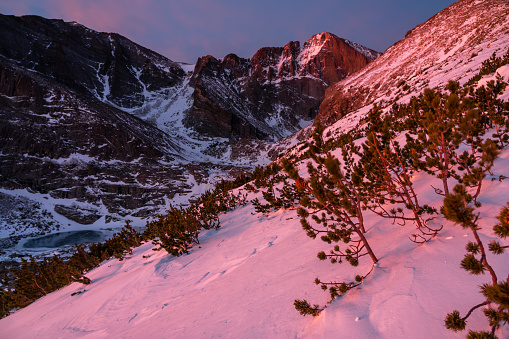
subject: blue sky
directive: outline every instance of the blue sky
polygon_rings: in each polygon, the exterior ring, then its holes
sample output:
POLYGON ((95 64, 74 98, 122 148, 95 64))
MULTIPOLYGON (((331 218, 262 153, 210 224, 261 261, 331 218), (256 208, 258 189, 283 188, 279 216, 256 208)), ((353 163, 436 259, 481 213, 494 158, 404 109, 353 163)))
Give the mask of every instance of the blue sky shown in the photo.
POLYGON ((97 31, 116 32, 175 61, 194 63, 198 57, 209 54, 221 59, 230 52, 249 59, 262 46, 283 46, 291 40, 305 41, 315 34, 326 31, 382 52, 404 36, 406 32, 455 2, 451 0, 428 0, 424 1, 404 0, 342 0, 308 1, 253 0, 249 1, 233 0, 96 0, 1 0, 0 13, 19 15, 32 14, 78 22, 97 31))

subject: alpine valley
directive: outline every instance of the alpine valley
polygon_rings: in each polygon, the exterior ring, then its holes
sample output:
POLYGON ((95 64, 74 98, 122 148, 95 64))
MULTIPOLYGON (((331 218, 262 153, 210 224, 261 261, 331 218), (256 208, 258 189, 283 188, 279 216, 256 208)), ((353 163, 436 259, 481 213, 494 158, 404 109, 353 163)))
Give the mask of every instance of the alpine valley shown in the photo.
POLYGON ((274 143, 311 124, 328 87, 365 66, 381 54, 329 33, 317 34, 303 44, 293 41, 282 47, 261 48, 250 60, 230 54, 220 60, 210 56, 199 58, 195 65, 176 63, 117 34, 96 32, 78 24, 32 16, 15 17, 1 15, 0 20, 0 120, 0 206, 4 212, 0 217, 0 250, 13 247, 20 239, 60 231, 119 227, 127 218, 143 226, 145 219, 165 211, 170 203, 180 204, 212 187, 219 180, 237 176, 259 165, 268 165, 286 145, 295 141, 286 141, 282 146, 274 143))
MULTIPOLYGON (((49 258, 56 250, 70 251, 74 242, 102 242, 129 221, 138 231, 176 206, 188 206, 223 180, 257 179, 231 191, 243 201, 220 212, 216 221, 203 227, 190 246, 167 248, 162 240, 142 241, 120 260, 109 256, 96 268, 85 273, 87 284, 80 278, 0 320, 0 337, 89 338, 150 336, 156 338, 238 337, 247 338, 463 338, 467 332, 454 332, 443 326, 446 315, 457 308, 463 316, 476 304, 480 309, 468 314, 467 330, 488 331, 492 328, 481 310, 490 307, 478 286, 491 282, 488 273, 471 275, 460 267, 468 240, 500 241, 502 254, 488 257, 501 282, 509 275, 508 238, 498 239, 492 225, 507 222, 497 215, 508 200, 509 148, 497 150, 497 158, 482 179, 478 194, 464 203, 477 207, 476 229, 457 225, 459 219, 447 218, 440 177, 425 171, 413 171, 406 182, 434 216, 427 221, 433 231, 421 233, 422 241, 408 240, 415 227, 409 222, 402 226, 365 206, 365 233, 378 257, 372 264, 366 256, 353 263, 338 265, 316 259, 316 253, 328 248, 324 242, 307 238, 306 213, 297 208, 299 198, 289 205, 263 206, 284 193, 289 181, 316 198, 315 210, 329 208, 316 189, 309 151, 322 141, 331 147, 326 152, 328 157, 336 156, 346 168, 348 160, 337 146, 346 134, 359 146, 371 137, 361 134, 376 113, 389 115, 430 89, 455 92, 453 84, 474 86, 509 82, 509 4, 507 0, 460 0, 411 30, 383 54, 325 31, 304 42, 292 41, 282 47, 262 47, 249 60, 230 53, 221 59, 207 54, 192 64, 172 61, 115 33, 96 32, 77 23, 32 16, 0 16, 0 260, 9 264, 30 253, 49 258), (289 177, 264 186, 253 173, 265 173, 272 163, 284 167, 289 177), (300 316, 296 299, 303 297, 325 306, 311 317, 300 316), (336 284, 340 295, 330 301, 327 281, 358 281, 358 285, 336 284), (80 231, 81 237, 59 242, 66 234, 80 231), (312 283, 318 274, 321 283, 326 293, 312 283), (479 73, 495 63, 502 63, 491 72, 479 73), (291 168, 284 159, 295 160, 291 168), (354 271, 370 273, 360 277, 354 271)), ((406 143, 405 132, 395 136, 388 152, 406 143)), ((509 338, 509 326, 501 320, 502 326, 496 328, 497 338, 509 338)), ((498 98, 508 103, 509 87, 502 86, 498 98)), ((316 171, 332 167, 325 159, 316 171)), ((312 315, 313 305, 299 307, 312 315)), ((467 246, 473 257, 481 250, 467 246)), ((488 136, 499 136, 500 130, 489 131, 488 136)), ((316 214, 317 225, 327 223, 316 214)), ((334 236, 324 231, 326 243, 334 236)), ((270 173, 274 179, 286 173, 270 173)), ((377 198, 379 206, 390 202, 377 198)), ((207 200, 198 200, 204 210, 207 200)))

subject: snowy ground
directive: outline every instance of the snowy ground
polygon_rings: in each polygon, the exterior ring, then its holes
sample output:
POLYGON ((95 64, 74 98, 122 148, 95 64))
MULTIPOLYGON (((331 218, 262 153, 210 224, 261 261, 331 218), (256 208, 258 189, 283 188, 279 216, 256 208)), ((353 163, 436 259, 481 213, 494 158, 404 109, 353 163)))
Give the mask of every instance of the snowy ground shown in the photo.
POLYGON ((149 217, 137 217, 130 215, 124 216, 109 212, 107 207, 100 201, 96 203, 89 203, 72 199, 61 199, 52 197, 51 194, 35 192, 29 189, 19 189, 11 190, 0 187, 0 262, 16 261, 21 262, 20 258, 30 255, 37 257, 51 256, 55 254, 67 255, 73 252, 74 243, 89 242, 87 239, 73 241, 68 245, 55 247, 25 248, 24 244, 28 241, 49 235, 56 235, 60 233, 91 231, 101 233, 100 238, 95 241, 104 241, 112 236, 116 232, 120 231, 128 219, 132 226, 139 230, 143 229, 148 221, 157 217, 158 213, 165 214, 171 204, 185 206, 189 204, 189 200, 197 198, 207 190, 213 189, 217 182, 228 179, 227 173, 219 169, 209 171, 209 177, 199 182, 192 174, 187 174, 187 184, 190 189, 186 192, 177 194, 171 199, 164 197, 165 203, 159 206, 157 211, 149 217), (102 216, 93 223, 84 225, 69 219, 55 211, 56 205, 75 208, 81 211, 90 211, 102 216))
MULTIPOLYGON (((163 251, 155 252, 150 242, 134 250, 133 255, 122 261, 111 259, 86 275, 93 281, 89 286, 75 283, 51 294, 0 321, 0 338, 207 338, 211 337, 270 338, 465 338, 466 332, 455 333, 446 329, 443 322, 446 314, 457 309, 463 316, 472 306, 484 301, 478 286, 491 281, 488 275, 473 276, 459 267, 465 252, 465 245, 474 238, 470 232, 441 219, 435 219, 436 226, 445 225, 438 237, 425 244, 417 245, 407 238, 415 231, 412 225, 401 227, 371 215, 366 216, 367 237, 380 261, 360 288, 351 291, 336 300, 316 318, 301 316, 293 307, 294 299, 303 299, 322 305, 328 301, 328 295, 312 282, 317 276, 324 280, 352 280, 356 274, 364 274, 372 265, 364 259, 358 268, 320 261, 315 257, 318 251, 330 249, 328 244, 306 237, 294 210, 278 211, 265 216, 254 214, 254 207, 249 204, 221 217, 222 229, 202 233, 198 245, 186 256, 175 258, 163 251)), ((501 34, 498 40, 484 43, 459 53, 452 50, 424 73, 412 81, 412 89, 406 94, 395 92, 380 98, 388 101, 400 94, 399 102, 403 103, 426 87, 443 86, 450 79, 463 83, 476 73, 481 63, 495 51, 500 55, 507 50, 507 35, 501 34)), ((498 181, 499 174, 509 175, 509 150, 505 150, 497 161, 493 176, 486 179, 480 199, 483 204, 479 223, 482 240, 486 243, 495 238, 492 229, 499 210, 508 200, 509 179, 498 181)), ((422 173, 413 177, 421 203, 428 203, 438 208, 442 203, 431 187, 437 181, 422 173)), ((350 114, 327 130, 333 135, 355 128, 369 110, 370 105, 350 114)), ((499 256, 489 255, 489 260, 502 281, 509 274, 509 252, 499 256)), ((488 322, 479 308, 468 320, 467 329, 488 330, 488 322)), ((171 123, 186 106, 186 101, 171 101, 159 103, 167 114, 166 104, 174 103, 175 113, 153 117, 171 123)), ((185 139, 190 154, 198 154, 209 147, 208 143, 185 139)), ((497 332, 498 338, 509 338, 509 327, 497 332)), ((507 79, 509 71, 507 67, 499 69, 499 74, 507 79)), ((40 199, 44 208, 54 203, 47 199, 40 199)), ((230 157, 233 152, 228 146, 223 155, 230 157)), ((249 195, 248 199, 261 198, 261 193, 249 195)), ((509 88, 502 98, 509 99, 509 88)), ((293 144, 298 141, 289 137, 288 142, 293 144)), ((503 245, 509 245, 508 239, 502 241, 503 245)))
MULTIPOLYGON (((484 301, 477 286, 492 280, 486 275, 478 277, 470 275, 459 267, 467 241, 473 240, 472 233, 437 218, 436 223, 445 227, 438 237, 425 244, 417 245, 407 238, 415 230, 413 225, 402 227, 372 216, 367 217, 368 237, 380 261, 360 289, 352 290, 334 302, 316 318, 301 316, 293 307, 293 299, 307 299, 312 303, 324 304, 329 296, 312 282, 317 275, 323 280, 345 280, 366 272, 371 265, 365 259, 356 270, 347 264, 333 264, 316 259, 317 251, 329 249, 326 243, 308 238, 302 230, 294 210, 277 211, 266 216, 254 213, 253 205, 249 204, 221 217, 222 229, 202 233, 199 246, 195 246, 190 254, 177 258, 169 256, 164 251, 154 252, 149 242, 136 249, 125 261, 109 260, 86 275, 93 281, 89 286, 75 283, 51 294, 0 321, 0 338, 136 338, 140 337, 163 338, 233 337, 252 338, 287 337, 396 338, 463 338, 467 333, 453 333, 443 326, 445 314, 457 309, 464 315, 472 306, 484 301)), ((507 200, 508 180, 498 181, 489 177, 483 189, 480 226, 484 243, 494 238, 491 227, 496 221, 494 217, 507 200)), ((415 177, 415 184, 422 200, 438 207, 441 203, 430 187, 434 179, 420 174, 415 177)), ((498 256, 489 255, 489 259, 501 280, 509 274, 509 253, 498 256)), ((488 323, 478 309, 469 319, 467 329, 488 330, 488 323)), ((505 151, 496 163, 495 175, 509 172, 509 151, 505 151)), ((509 338, 509 327, 498 333, 500 338, 509 338)), ((261 192, 248 198, 261 197, 261 192)))

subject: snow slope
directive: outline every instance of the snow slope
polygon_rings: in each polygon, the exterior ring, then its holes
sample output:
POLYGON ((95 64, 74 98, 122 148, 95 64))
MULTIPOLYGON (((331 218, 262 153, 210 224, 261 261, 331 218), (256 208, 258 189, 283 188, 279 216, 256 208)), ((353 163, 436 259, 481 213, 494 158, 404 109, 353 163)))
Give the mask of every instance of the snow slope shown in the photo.
POLYGON ((493 52, 499 55, 504 54, 508 49, 509 25, 509 6, 506 0, 460 0, 434 16, 422 24, 409 31, 404 39, 398 42, 385 51, 383 55, 365 68, 340 82, 335 86, 344 88, 355 87, 368 87, 372 89, 366 99, 379 101, 419 93, 426 87, 440 87, 446 85, 449 80, 461 81, 462 84, 477 73, 483 61, 490 57, 493 52), (411 89, 404 91, 399 84, 403 81, 411 89))
MULTIPOLYGON (((460 0, 407 33, 406 37, 389 48, 384 54, 361 70, 355 73, 328 89, 324 102, 331 100, 342 90, 349 94, 360 108, 354 110, 328 127, 326 132, 335 135, 358 127, 360 121, 375 104, 388 111, 394 103, 407 104, 413 96, 418 96, 426 88, 444 88, 450 80, 457 81, 462 85, 477 74, 482 66, 482 62, 488 59, 494 54, 499 58, 509 51, 509 2, 502 0, 487 1, 483 0, 460 0)), ((509 78, 508 66, 503 66, 490 76, 482 79, 478 85, 484 85, 491 80, 496 80, 497 72, 506 83, 509 78)), ((499 99, 509 100, 509 87, 499 99)))
MULTIPOLYGON (((443 323, 446 314, 456 309, 463 315, 473 306, 483 301, 478 285, 492 281, 487 275, 473 276, 461 269, 459 264, 465 253, 465 245, 474 238, 470 232, 439 218, 434 221, 437 226, 445 225, 438 237, 425 244, 417 245, 407 238, 415 231, 412 225, 401 227, 371 215, 366 215, 367 237, 380 261, 359 289, 352 290, 335 301, 316 318, 300 316, 293 306, 294 299, 303 299, 322 305, 327 302, 329 296, 313 283, 315 276, 325 280, 349 280, 369 270, 371 266, 367 260, 362 260, 358 268, 318 261, 316 252, 329 249, 329 245, 306 237, 294 210, 283 210, 266 215, 254 214, 253 205, 249 204, 221 216, 222 229, 203 232, 200 237, 201 244, 194 247, 190 254, 177 258, 167 255, 164 251, 154 252, 150 243, 142 245, 123 261, 109 260, 86 275, 93 281, 88 286, 75 283, 51 294, 0 321, 0 338, 136 338, 140 337, 167 338, 227 337, 260 338, 318 337, 325 338, 464 338, 467 332, 455 333, 446 329, 443 323)), ((402 72, 390 79, 391 63, 386 61, 379 78, 384 87, 378 98, 389 101, 397 98, 402 102, 425 87, 442 86, 450 79, 464 82, 478 71, 481 62, 495 52, 498 56, 508 49, 507 25, 500 25, 501 30, 484 34, 480 45, 457 45, 464 47, 439 55, 433 54, 434 48, 427 54, 434 60, 431 68, 423 69, 409 61, 411 55, 405 55, 405 62, 397 64, 396 51, 384 54, 379 60, 393 60, 402 72), (410 89, 403 93, 403 86, 397 86, 398 82, 409 78, 410 89)), ((486 243, 495 238, 491 228, 496 222, 494 217, 508 199, 509 179, 498 181, 499 174, 509 174, 509 150, 505 149, 496 162, 493 175, 486 178, 480 199, 482 203, 480 223, 482 240, 486 243)), ((424 174, 417 174, 414 179, 420 201, 438 208, 442 200, 432 191, 437 181, 424 174)), ((327 131, 333 136, 356 127, 371 107, 366 106, 341 119, 327 131)), ((489 260, 501 280, 509 274, 509 252, 499 256, 490 255, 489 260)), ((468 320, 467 329, 488 330, 488 324, 480 308, 468 320)), ((419 31, 415 28, 409 35, 409 52, 421 49, 419 31)), ((489 1, 458 1, 473 7, 486 5, 489 1)), ((496 332, 499 338, 509 338, 509 327, 496 332)), ((432 30, 431 35, 447 39, 449 35, 432 30)), ((377 76, 375 71, 371 78, 366 77, 367 87, 377 76)), ((490 18, 506 22, 509 15, 490 18)), ((497 70, 507 80, 507 68, 497 70)), ((298 141, 295 136, 284 141, 292 144, 298 141)), ((261 198, 261 193, 249 195, 248 199, 261 198)), ((230 156, 234 150, 228 150, 222 154, 230 156)), ((440 21, 439 15, 429 22, 440 21)), ((502 241, 503 245, 509 245, 508 239, 502 241)))
POLYGON ((339 115, 360 109, 367 112, 374 102, 383 107, 390 107, 393 102, 406 103, 411 97, 419 94, 426 88, 445 87, 449 80, 458 81, 463 84, 478 73, 483 61, 489 58, 494 53, 498 56, 505 54, 509 47, 509 3, 505 0, 459 0, 425 22, 409 31, 404 38, 390 47, 378 58, 359 71, 330 87, 327 91, 318 116, 322 123, 329 116, 337 114, 342 101, 351 102, 352 109, 348 109, 339 115))
MULTIPOLYGON (((221 217, 222 229, 204 232, 200 237, 201 244, 194 247, 190 254, 180 257, 171 257, 163 251, 153 252, 150 242, 135 249, 132 256, 123 261, 111 259, 86 275, 93 281, 89 286, 75 283, 51 294, 0 321, 0 338, 169 338, 231 337, 254 338, 325 337, 358 338, 461 338, 466 334, 451 332, 442 325, 446 313, 458 309, 463 315, 471 307, 483 301, 478 286, 491 280, 488 276, 473 277, 459 267, 467 241, 473 240, 472 233, 441 219, 435 219, 436 225, 445 225, 438 237, 420 246, 407 239, 414 230, 412 224, 402 227, 370 215, 366 218, 367 236, 380 260, 373 272, 361 286, 336 300, 316 318, 301 316, 293 307, 294 298, 304 299, 324 305, 328 296, 312 283, 317 275, 323 280, 347 280, 370 269, 370 263, 364 259, 356 270, 347 264, 333 264, 316 259, 316 252, 329 248, 326 243, 308 238, 302 230, 295 210, 282 210, 266 215, 254 214, 253 205, 249 204, 221 217)), ((508 179, 500 182, 487 177, 483 191, 480 223, 483 242, 495 239, 490 227, 496 222, 494 217, 507 199, 508 179)), ((437 180, 419 173, 413 180, 423 202, 439 207, 441 202, 430 186, 437 180)), ((501 279, 507 276, 509 253, 496 257, 492 255, 488 258, 501 279)), ((488 330, 488 323, 478 309, 469 319, 467 329, 488 330)), ((493 179, 509 171, 509 151, 505 150, 496 163, 493 179)), ((509 337, 509 327, 498 332, 500 339, 509 337)), ((261 197, 261 193, 251 194, 249 198, 261 197)))

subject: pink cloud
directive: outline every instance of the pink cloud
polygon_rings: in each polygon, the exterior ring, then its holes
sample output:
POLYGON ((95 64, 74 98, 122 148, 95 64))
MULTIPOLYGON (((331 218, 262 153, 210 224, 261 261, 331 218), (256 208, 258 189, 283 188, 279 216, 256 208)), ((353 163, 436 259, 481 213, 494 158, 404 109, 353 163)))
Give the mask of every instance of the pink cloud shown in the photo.
POLYGON ((132 6, 123 6, 115 1, 102 1, 98 0, 78 1, 56 0, 50 0, 51 4, 48 6, 50 14, 56 18, 62 18, 69 21, 76 21, 96 30, 103 31, 114 31, 124 26, 128 18, 139 11, 132 11, 132 6))

